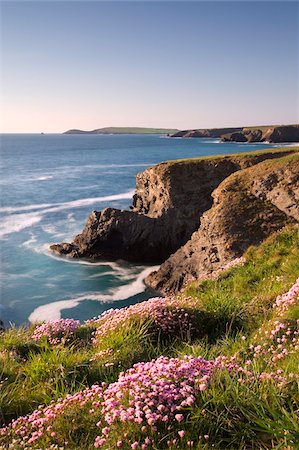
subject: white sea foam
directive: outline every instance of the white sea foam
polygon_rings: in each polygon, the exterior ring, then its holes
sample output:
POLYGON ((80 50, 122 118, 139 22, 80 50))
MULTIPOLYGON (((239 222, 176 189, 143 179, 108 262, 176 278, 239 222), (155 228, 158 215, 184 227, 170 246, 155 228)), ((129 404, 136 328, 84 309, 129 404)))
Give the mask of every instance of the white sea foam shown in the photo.
POLYGON ((119 287, 107 293, 94 292, 83 294, 75 298, 67 300, 61 300, 40 306, 33 311, 28 318, 31 323, 42 321, 56 320, 61 318, 61 311, 68 309, 74 308, 79 305, 80 302, 88 300, 91 301, 98 301, 102 303, 109 303, 127 299, 144 291, 146 287, 143 280, 153 271, 158 269, 160 267, 158 266, 144 268, 131 283, 119 287))
POLYGON ((77 208, 94 204, 99 202, 123 200, 124 199, 131 199, 135 191, 131 189, 130 191, 114 195, 98 197, 89 198, 85 198, 66 202, 47 204, 35 204, 27 205, 16 207, 1 207, 0 212, 9 213, 39 210, 44 209, 43 213, 54 212, 69 209, 77 208))
MULTIPOLYGON (((40 275, 41 275, 41 271, 39 270, 33 270, 27 273, 7 273, 3 274, 3 279, 6 279, 6 281, 12 280, 27 279, 31 279, 35 278, 40 275)), ((12 306, 12 303, 11 304, 12 306)))
POLYGON ((33 211, 48 208, 54 205, 52 204, 45 203, 43 204, 37 204, 27 205, 16 207, 1 207, 0 210, 1 213, 12 213, 26 211, 33 211))
POLYGON ((23 242, 20 246, 23 247, 28 248, 32 248, 33 244, 35 244, 37 240, 36 236, 32 233, 30 233, 30 239, 27 239, 29 240, 23 242))
POLYGON ((80 199, 68 202, 52 204, 40 204, 17 207, 6 207, 0 208, 0 212, 12 213, 14 212, 18 214, 10 214, 2 218, 0 225, 0 239, 4 238, 9 234, 20 231, 23 229, 28 228, 40 222, 45 214, 57 212, 70 209, 78 208, 106 201, 108 202, 118 200, 131 199, 134 192, 133 190, 128 192, 109 196, 90 198, 80 199), (28 213, 17 213, 22 211, 35 211, 28 213))
POLYGON ((48 305, 43 305, 37 308, 30 314, 29 319, 30 322, 33 323, 41 321, 45 321, 56 320, 61 318, 61 310, 70 309, 75 307, 79 305, 80 300, 67 300, 65 301, 59 301, 47 304, 48 305))
POLYGON ((44 225, 43 224, 42 229, 45 233, 53 235, 57 235, 58 231, 56 226, 52 224, 46 224, 48 225, 44 225))
POLYGON ((99 273, 88 276, 86 279, 87 280, 98 278, 99 278, 109 275, 114 275, 114 276, 116 275, 115 272, 111 271, 106 271, 108 272, 99 273))
MULTIPOLYGON (((124 266, 118 263, 113 261, 109 262, 105 261, 92 262, 85 260, 79 259, 75 259, 67 257, 56 256, 53 252, 49 251, 49 244, 45 244, 38 248, 34 249, 39 253, 42 253, 60 262, 70 263, 68 264, 83 265, 93 267, 108 267, 113 270, 112 274, 119 278, 123 280, 129 280, 133 278, 136 274, 136 270, 141 269, 140 267, 136 266, 124 266)), ((94 274, 94 276, 103 276, 108 274, 108 272, 98 274, 94 274)))
POLYGON ((69 222, 75 222, 74 213, 69 213, 67 216, 68 223, 69 222))
POLYGON ((29 213, 27 214, 18 214, 7 216, 2 219, 0 223, 0 239, 5 238, 9 234, 21 231, 23 229, 28 228, 36 224, 41 221, 42 215, 35 213, 29 213))
POLYGON ((51 208, 44 211, 47 212, 55 212, 64 210, 69 209, 78 208, 86 206, 92 205, 99 202, 107 202, 120 200, 127 199, 131 199, 135 191, 131 189, 131 191, 124 193, 109 196, 99 197, 80 199, 68 202, 53 204, 51 208))
POLYGON ((53 176, 51 175, 45 175, 43 176, 34 176, 26 179, 26 181, 44 181, 48 180, 53 179, 53 176))

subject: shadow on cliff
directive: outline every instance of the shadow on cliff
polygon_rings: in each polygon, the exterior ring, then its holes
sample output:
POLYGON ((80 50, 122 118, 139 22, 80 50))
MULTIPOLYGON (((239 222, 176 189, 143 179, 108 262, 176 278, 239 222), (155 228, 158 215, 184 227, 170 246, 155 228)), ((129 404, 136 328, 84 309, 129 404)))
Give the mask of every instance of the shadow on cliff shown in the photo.
POLYGON ((56 253, 76 258, 105 259, 120 259, 141 263, 164 263, 158 271, 147 277, 146 282, 150 287, 163 293, 176 292, 182 289, 187 282, 218 269, 224 264, 243 253, 249 245, 259 243, 270 234, 288 223, 298 220, 298 148, 287 148, 237 155, 223 156, 168 162, 152 167, 137 175, 136 190, 131 211, 108 208, 98 212, 94 210, 89 217, 82 233, 76 236, 72 243, 53 244, 50 248, 56 253))

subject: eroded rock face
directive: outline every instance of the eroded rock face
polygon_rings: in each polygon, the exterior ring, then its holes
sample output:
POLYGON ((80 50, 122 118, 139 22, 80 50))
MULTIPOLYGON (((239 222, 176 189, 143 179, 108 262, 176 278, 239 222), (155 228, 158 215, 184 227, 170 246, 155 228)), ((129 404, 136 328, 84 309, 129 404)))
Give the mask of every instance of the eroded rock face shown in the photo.
POLYGON ((253 129, 249 128, 245 128, 239 132, 227 133, 222 136, 222 141, 247 142, 251 143, 256 142, 270 142, 274 143, 293 142, 299 142, 299 125, 290 126, 283 126, 265 127, 253 129))
POLYGON ((211 273, 235 258, 241 256, 248 247, 259 243, 272 233, 280 229, 289 223, 296 223, 299 219, 299 155, 282 158, 276 161, 266 161, 255 166, 233 174, 221 183, 213 193, 214 203, 211 209, 202 215, 199 230, 194 233, 189 241, 175 253, 162 265, 158 271, 153 273, 146 279, 146 283, 153 288, 165 294, 179 291, 189 282, 211 273))
POLYGON ((165 259, 169 254, 167 250, 171 244, 170 239, 166 243, 163 231, 163 222, 151 218, 144 215, 140 215, 129 211, 107 208, 99 212, 93 211, 89 217, 82 233, 76 236, 72 244, 65 243, 52 245, 51 249, 55 252, 63 255, 67 254, 72 257, 99 258, 132 260, 135 261, 145 261, 153 262, 160 258, 165 259))
POLYGON ((240 131, 244 128, 237 127, 239 128, 233 127, 235 128, 220 128, 206 129, 202 129, 188 130, 180 131, 172 135, 171 137, 193 138, 219 138, 223 135, 229 133, 234 133, 240 131))
POLYGON ((161 263, 188 241, 194 231, 198 230, 202 214, 211 208, 213 201, 212 193, 216 187, 232 173, 259 163, 266 159, 273 159, 292 152, 292 150, 282 150, 243 155, 208 158, 178 162, 163 163, 148 169, 138 175, 136 190, 131 211, 123 211, 111 208, 107 208, 99 212, 93 211, 89 217, 82 233, 76 236, 72 243, 53 244, 50 249, 58 254, 76 258, 111 259, 121 259, 138 262, 161 263))
POLYGON ((275 143, 292 142, 299 142, 299 125, 268 126, 245 128, 247 127, 212 129, 200 129, 179 131, 170 137, 193 138, 220 138, 224 142, 228 141, 237 142, 247 142, 251 143, 256 142, 271 142, 275 143))

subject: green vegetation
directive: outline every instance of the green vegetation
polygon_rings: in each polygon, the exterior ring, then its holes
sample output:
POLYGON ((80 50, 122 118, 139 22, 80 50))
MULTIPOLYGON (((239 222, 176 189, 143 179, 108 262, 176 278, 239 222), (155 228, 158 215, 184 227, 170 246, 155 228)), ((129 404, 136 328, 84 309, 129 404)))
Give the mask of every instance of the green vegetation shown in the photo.
MULTIPOLYGON (((258 247, 250 247, 245 254, 245 264, 228 269, 217 278, 191 283, 186 291, 173 301, 135 307, 130 313, 116 315, 78 327, 69 339, 60 338, 56 345, 50 344, 46 336, 34 341, 32 335, 35 327, 10 329, 0 335, 1 392, 0 396, 1 418, 6 425, 14 418, 33 412, 40 404, 49 405, 53 399, 64 411, 45 425, 36 441, 22 445, 19 437, 7 428, 0 440, 0 448, 83 449, 102 448, 108 450, 120 448, 127 449, 156 450, 181 448, 212 449, 298 449, 299 435, 299 397, 298 393, 299 341, 298 335, 299 303, 298 292, 294 289, 273 307, 277 297, 289 291, 299 277, 299 226, 289 226, 269 238, 258 247), (120 374, 139 361, 150 361, 161 356, 183 359, 184 355, 190 355, 190 371, 182 386, 189 383, 198 362, 193 359, 200 356, 211 362, 204 362, 206 378, 197 386, 190 385, 196 392, 194 401, 191 393, 184 408, 172 419, 165 423, 159 422, 154 426, 129 420, 113 422, 108 426, 98 403, 91 403, 99 394, 92 388, 64 403, 60 399, 101 382, 111 383, 117 381, 120 374), (182 317, 186 317, 191 324, 190 333, 179 333, 182 317), (165 331, 165 317, 178 327, 165 331), (157 314, 159 304, 162 314, 157 314)), ((179 380, 184 369, 176 361, 179 380)), ((154 388, 159 389, 163 375, 159 375, 154 388)), ((172 366, 161 361, 160 365, 167 371, 172 366)), ((122 400, 128 410, 129 395, 122 400)), ((24 434, 28 433, 29 425, 25 423, 24 434)), ((161 394, 161 411, 165 408, 161 394)), ((133 390, 135 377, 130 382, 133 390)), ((174 378, 172 385, 179 381, 174 378)))
POLYGON ((227 155, 212 155, 199 157, 191 158, 180 159, 167 161, 170 165, 183 164, 189 164, 190 162, 194 163, 203 161, 208 160, 227 159, 228 160, 234 158, 241 160, 247 158, 252 158, 260 156, 264 154, 277 154, 281 156, 287 155, 291 153, 299 153, 299 146, 292 146, 290 147, 272 148, 261 150, 252 151, 241 153, 236 153, 227 155))
POLYGON ((66 131, 64 134, 173 134, 179 131, 176 129, 153 128, 131 127, 105 127, 107 128, 102 128, 89 131, 78 130, 74 130, 76 129, 66 131))

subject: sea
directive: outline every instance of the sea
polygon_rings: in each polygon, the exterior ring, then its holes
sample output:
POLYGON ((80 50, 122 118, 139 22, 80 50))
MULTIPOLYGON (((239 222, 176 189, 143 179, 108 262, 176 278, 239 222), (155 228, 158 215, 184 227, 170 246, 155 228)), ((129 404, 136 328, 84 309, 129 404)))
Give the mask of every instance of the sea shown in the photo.
POLYGON ((75 135, 53 134, 2 134, 1 139, 1 153, 0 162, 1 172, 0 239, 1 261, 0 319, 7 325, 65 318, 74 318, 82 321, 97 316, 107 309, 123 307, 149 298, 158 294, 145 287, 143 280, 155 267, 118 261, 102 261, 94 262, 56 257, 49 249, 50 244, 64 241, 70 242, 76 234, 80 233, 91 211, 100 210, 109 206, 121 209, 129 209, 135 189, 135 175, 148 167, 163 161, 219 154, 227 154, 252 151, 274 146, 267 144, 252 144, 222 143, 216 139, 179 139, 156 135, 75 135))

